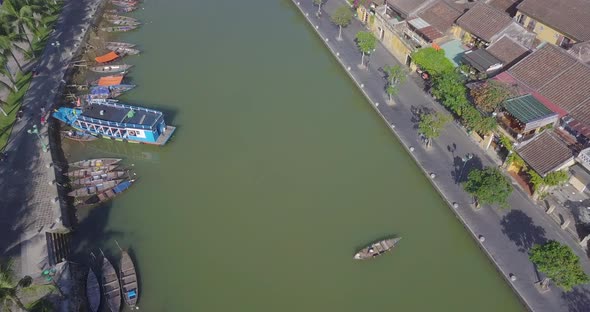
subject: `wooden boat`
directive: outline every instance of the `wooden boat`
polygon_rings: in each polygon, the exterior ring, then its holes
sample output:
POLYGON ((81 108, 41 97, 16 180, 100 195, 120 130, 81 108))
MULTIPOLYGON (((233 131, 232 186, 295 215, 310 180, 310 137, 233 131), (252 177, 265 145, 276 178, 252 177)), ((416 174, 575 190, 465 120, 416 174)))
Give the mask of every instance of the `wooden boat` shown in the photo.
POLYGON ((89 268, 86 285, 86 294, 88 302, 89 310, 92 312, 97 312, 99 308, 101 300, 101 296, 100 287, 98 280, 94 272, 89 268))
POLYGON ((62 137, 72 140, 82 142, 92 141, 97 139, 99 138, 91 134, 85 132, 74 130, 62 130, 61 133, 62 137))
POLYGON ((129 13, 134 11, 138 9, 140 7, 136 5, 135 6, 119 7, 118 7, 114 9, 110 9, 105 11, 106 13, 117 14, 129 13))
POLYGON ((106 42, 106 48, 110 50, 114 50, 118 48, 132 48, 136 46, 136 44, 129 43, 123 42, 106 42))
POLYGON ((108 181, 118 179, 122 179, 129 175, 127 171, 120 170, 118 171, 113 171, 102 174, 74 180, 70 182, 72 185, 89 186, 96 185, 108 181))
POLYGON ((354 259, 361 260, 373 258, 382 254, 390 250, 395 247, 397 243, 401 240, 401 237, 397 238, 392 238, 379 241, 372 244, 362 249, 354 255, 354 259))
POLYGON ((75 197, 85 197, 94 195, 108 190, 113 188, 120 183, 122 179, 112 180, 102 183, 90 186, 85 186, 74 190, 68 193, 68 196, 75 197))
POLYGON ((120 162, 123 159, 117 158, 95 158, 97 159, 93 159, 83 160, 67 164, 70 167, 84 168, 97 167, 101 167, 110 165, 114 165, 120 162))
POLYGON ((114 21, 109 21, 111 24, 119 26, 138 26, 142 24, 139 22, 130 21, 122 20, 112 20, 114 21))
POLYGON ((113 51, 119 54, 124 55, 136 55, 140 54, 141 51, 138 49, 126 47, 121 47, 117 48, 114 48, 113 51))
POLYGON ((65 175, 71 178, 75 178, 75 179, 87 177, 104 174, 117 168, 117 165, 108 165, 110 166, 85 168, 72 171, 65 173, 65 175))
POLYGON ((134 310, 136 307, 139 294, 137 277, 135 267, 133 262, 127 251, 121 250, 121 258, 119 276, 122 289, 123 298, 124 300, 131 310, 134 310))
POLYGON ((106 191, 90 197, 84 201, 76 203, 78 207, 83 207, 90 206, 106 202, 119 195, 128 189, 136 180, 132 179, 133 180, 127 180, 120 183, 115 187, 111 189, 106 191))
POLYGON ((105 27, 101 28, 102 31, 109 32, 125 32, 133 30, 137 28, 139 26, 137 25, 130 25, 128 26, 119 26, 105 27))
POLYGON ((135 22, 139 22, 139 20, 138 19, 126 16, 113 14, 105 14, 104 16, 106 20, 111 21, 124 21, 135 22))
POLYGON ((103 292, 107 303, 111 312, 119 312, 121 307, 121 291, 119 281, 117 277, 116 270, 106 257, 103 256, 102 274, 102 278, 103 292))
POLYGON ((125 1, 115 0, 111 0, 111 3, 115 6, 119 7, 124 8, 135 6, 139 3, 136 1, 125 1))
POLYGON ((132 67, 132 65, 128 65, 124 64, 125 65, 106 65, 89 67, 89 70, 94 72, 101 73, 111 73, 124 72, 128 70, 128 69, 132 67))

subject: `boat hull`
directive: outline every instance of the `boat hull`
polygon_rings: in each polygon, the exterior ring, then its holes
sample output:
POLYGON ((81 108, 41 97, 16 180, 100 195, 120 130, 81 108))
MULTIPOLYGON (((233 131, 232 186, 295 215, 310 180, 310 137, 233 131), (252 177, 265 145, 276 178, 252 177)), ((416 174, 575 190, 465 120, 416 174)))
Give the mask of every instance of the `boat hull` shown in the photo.
POLYGON ((89 310, 92 312, 97 312, 100 306, 101 298, 100 286, 97 278, 94 272, 90 268, 87 277, 86 292, 89 310))
POLYGON ((119 276, 122 289, 123 298, 125 302, 131 310, 134 310, 137 304, 138 299, 139 295, 138 282, 136 273, 135 266, 130 256, 126 251, 122 251, 121 258, 119 276))
POLYGON ((383 240, 373 243, 366 247, 362 249, 354 255, 354 260, 362 260, 371 259, 383 254, 393 249, 398 243, 401 239, 401 237, 397 238, 392 238, 383 240))
POLYGON ((102 276, 103 292, 107 303, 111 312, 119 312, 121 307, 121 291, 120 287, 119 280, 116 274, 116 271, 113 266, 105 256, 103 260, 102 271, 102 276))

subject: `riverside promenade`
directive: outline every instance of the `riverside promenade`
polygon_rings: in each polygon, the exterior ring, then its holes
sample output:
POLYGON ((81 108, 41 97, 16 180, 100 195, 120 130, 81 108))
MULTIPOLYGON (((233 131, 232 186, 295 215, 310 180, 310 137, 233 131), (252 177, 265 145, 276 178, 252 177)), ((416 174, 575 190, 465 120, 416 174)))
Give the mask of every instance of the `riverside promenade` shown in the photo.
POLYGON ((369 63, 367 68, 358 68, 362 57, 354 41, 356 33, 368 30, 356 19, 351 24, 342 30, 343 41, 337 41, 338 27, 330 22, 330 14, 339 7, 348 4, 343 0, 328 0, 322 7, 322 16, 316 16, 317 8, 311 0, 291 0, 295 6, 366 97, 371 105, 411 155, 458 218, 468 230, 502 275, 519 296, 529 310, 539 312, 572 311, 590 311, 590 287, 586 285, 577 287, 572 291, 566 293, 552 284, 550 291, 540 293, 534 284, 542 278, 528 258, 528 251, 533 245, 550 240, 556 240, 571 246, 579 257, 585 271, 590 274, 590 260, 580 245, 545 214, 543 208, 537 206, 515 185, 515 190, 509 200, 510 209, 486 207, 476 210, 471 206, 472 198, 461 188, 460 181, 464 181, 470 169, 499 165, 467 136, 465 131, 455 123, 448 124, 440 137, 433 141, 431 146, 426 148, 418 135, 416 110, 445 111, 443 107, 426 94, 411 78, 401 86, 399 94, 394 97, 395 104, 388 104, 385 89, 386 80, 380 68, 400 64, 379 42, 375 51, 368 57, 369 63), (466 163, 461 159, 469 154, 475 156, 466 163), (478 239, 483 236, 483 243, 478 239))
POLYGON ((91 26, 97 10, 103 0, 65 0, 60 16, 42 54, 36 61, 34 67, 38 74, 33 78, 29 89, 25 95, 23 103, 24 117, 15 123, 6 150, 9 158, 0 165, 0 246, 3 256, 15 258, 19 276, 28 275, 35 277, 40 276, 40 272, 48 266, 48 257, 46 232, 57 232, 66 231, 71 224, 67 217, 67 208, 64 197, 60 197, 59 182, 62 178, 59 162, 55 160, 60 154, 59 143, 49 139, 48 132, 55 122, 48 117, 54 107, 60 104, 56 102, 65 85, 63 80, 68 70, 68 65, 80 50, 87 32, 91 26), (27 132, 35 126, 39 129, 39 136, 27 132), (40 125, 41 115, 45 115, 49 122, 44 125, 40 125), (49 151, 43 152, 44 146, 49 147, 49 151))

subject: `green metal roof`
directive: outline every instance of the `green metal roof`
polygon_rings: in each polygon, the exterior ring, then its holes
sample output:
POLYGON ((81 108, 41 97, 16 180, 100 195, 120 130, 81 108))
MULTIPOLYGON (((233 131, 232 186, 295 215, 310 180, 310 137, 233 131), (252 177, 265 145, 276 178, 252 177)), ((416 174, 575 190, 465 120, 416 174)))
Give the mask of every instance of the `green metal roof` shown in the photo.
POLYGON ((521 122, 526 124, 526 123, 548 117, 556 114, 532 96, 532 95, 529 94, 509 99, 504 101, 503 106, 510 114, 521 122))

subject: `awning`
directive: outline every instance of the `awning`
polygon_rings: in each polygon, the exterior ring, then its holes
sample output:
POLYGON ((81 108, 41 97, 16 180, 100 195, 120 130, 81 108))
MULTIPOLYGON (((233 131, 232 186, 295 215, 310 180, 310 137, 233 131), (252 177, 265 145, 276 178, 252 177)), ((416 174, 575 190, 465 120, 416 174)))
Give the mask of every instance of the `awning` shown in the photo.
POLYGON ((428 23, 421 18, 418 17, 408 21, 408 25, 409 24, 422 36, 429 42, 431 42, 439 38, 443 37, 443 34, 438 31, 438 30, 428 23))
POLYGON ((489 73, 498 70, 503 66, 502 62, 492 55, 487 51, 483 49, 477 49, 475 50, 468 51, 463 54, 463 60, 467 63, 475 68, 480 72, 484 72, 489 73))
POLYGON ((121 84, 124 77, 123 75, 117 75, 115 76, 109 76, 103 77, 99 79, 98 84, 100 86, 108 86, 117 85, 121 84))
POLYGON ((114 60, 118 58, 120 56, 115 52, 110 52, 106 54, 95 58, 96 62, 101 63, 106 63, 114 60))

